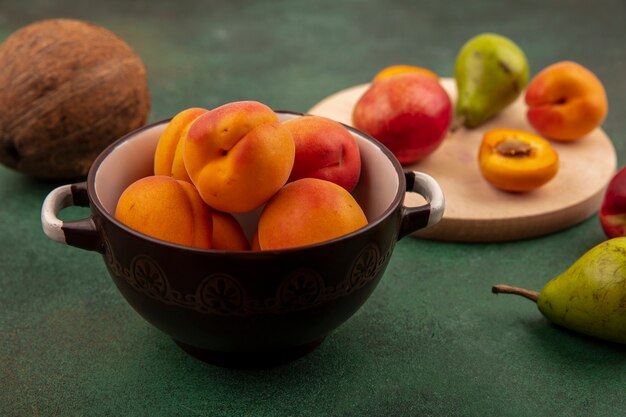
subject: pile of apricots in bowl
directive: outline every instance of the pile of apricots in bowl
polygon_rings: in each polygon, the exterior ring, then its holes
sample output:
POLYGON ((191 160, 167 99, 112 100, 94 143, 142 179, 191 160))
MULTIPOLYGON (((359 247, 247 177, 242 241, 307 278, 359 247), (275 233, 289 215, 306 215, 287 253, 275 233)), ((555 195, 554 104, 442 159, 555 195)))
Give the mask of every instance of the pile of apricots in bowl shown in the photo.
POLYGON ((255 250, 277 250, 314 244, 345 235, 367 225, 367 217, 351 193, 360 178, 361 161, 357 142, 346 127, 335 121, 320 116, 305 116, 281 122, 273 110, 257 101, 240 101, 226 104, 211 110, 191 107, 180 112, 171 119, 158 142, 154 157, 154 174, 137 180, 126 188, 117 202, 115 217, 126 226, 149 236, 169 242, 197 248, 240 251, 255 250), (234 214, 249 212, 261 209, 256 230, 250 241, 234 214))

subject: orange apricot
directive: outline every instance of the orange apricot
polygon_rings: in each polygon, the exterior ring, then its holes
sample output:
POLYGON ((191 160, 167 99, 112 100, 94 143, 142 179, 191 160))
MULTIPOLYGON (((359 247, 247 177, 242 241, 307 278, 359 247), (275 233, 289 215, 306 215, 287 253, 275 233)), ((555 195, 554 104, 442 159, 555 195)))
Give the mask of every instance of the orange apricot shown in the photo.
POLYGON ((292 168, 295 156, 295 145, 292 135, 280 122, 276 114, 268 107, 258 102, 250 101, 240 101, 226 104, 204 114, 193 122, 186 137, 183 152, 184 163, 190 178, 207 204, 220 211, 231 213, 241 213, 258 208, 286 183, 292 168))
POLYGON ((423 74, 429 76, 439 82, 439 78, 437 74, 430 70, 422 67, 409 65, 393 65, 385 68, 378 72, 374 78, 373 82, 386 78, 400 74, 403 74, 409 72, 415 72, 423 74))
POLYGON ((190 108, 180 112, 171 119, 161 136, 158 142, 154 158, 154 174, 171 176, 176 179, 191 182, 184 165, 182 151, 185 137, 192 122, 201 115, 207 112, 207 109, 197 108, 190 108))
POLYGON ((258 237, 258 230, 256 230, 253 235, 251 241, 251 250, 254 251, 259 251, 261 250, 258 237))
POLYGON ((570 61, 563 61, 548 66, 536 75, 528 85, 525 95, 525 101, 528 106, 527 117, 531 125, 543 136, 559 141, 573 141, 581 138, 602 124, 608 113, 608 103, 605 90, 601 82, 595 74, 581 65, 570 61))
POLYGON ((358 203, 349 192, 342 187, 329 181, 312 178, 304 178, 287 184, 268 201, 261 214, 258 224, 258 244, 261 250, 269 250, 290 248, 322 242, 345 235, 367 225, 367 219, 358 203))
POLYGON ((529 132, 513 129, 492 129, 485 133, 479 149, 479 166, 481 173, 486 180, 494 186, 505 191, 518 192, 526 192, 537 188, 548 182, 557 174, 559 167, 559 159, 558 154, 552 147, 548 141, 541 137, 529 132))
POLYGON ((311 115, 295 118, 282 123, 292 134, 295 145, 295 161, 288 181, 292 181, 303 178, 318 178, 333 182, 343 187, 348 191, 352 191, 360 179, 361 163, 359 148, 355 138, 345 126, 333 120, 323 117, 311 115))
POLYGON ((245 251, 250 249, 250 244, 240 224, 231 214, 220 212, 216 210, 212 210, 213 227, 212 244, 212 249, 224 250, 245 251))
POLYGON ((207 249, 211 247, 211 239, 213 226, 210 208, 203 202, 194 186, 189 183, 166 176, 150 176, 139 179, 127 187, 123 192, 118 201, 115 212, 115 217, 125 225, 137 231, 152 237, 177 244, 207 249))

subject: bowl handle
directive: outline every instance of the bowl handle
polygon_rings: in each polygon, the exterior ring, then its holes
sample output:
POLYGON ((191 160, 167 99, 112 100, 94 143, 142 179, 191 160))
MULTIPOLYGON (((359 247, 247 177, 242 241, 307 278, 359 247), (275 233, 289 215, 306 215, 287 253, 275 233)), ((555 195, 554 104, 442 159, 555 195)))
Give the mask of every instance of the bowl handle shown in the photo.
POLYGON ((445 201, 443 193, 438 183, 430 175, 415 171, 405 170, 406 188, 406 192, 415 192, 425 198, 427 203, 421 206, 415 207, 402 206, 402 216, 398 240, 403 237, 418 230, 429 227, 439 222, 443 215, 445 205, 445 201))
POLYGON ((89 202, 86 182, 61 186, 51 191, 45 199, 42 207, 41 216, 42 227, 45 234, 54 241, 87 250, 104 253, 104 247, 98 233, 96 225, 92 217, 73 221, 63 221, 57 217, 59 213, 62 209, 72 206, 89 207, 89 202))

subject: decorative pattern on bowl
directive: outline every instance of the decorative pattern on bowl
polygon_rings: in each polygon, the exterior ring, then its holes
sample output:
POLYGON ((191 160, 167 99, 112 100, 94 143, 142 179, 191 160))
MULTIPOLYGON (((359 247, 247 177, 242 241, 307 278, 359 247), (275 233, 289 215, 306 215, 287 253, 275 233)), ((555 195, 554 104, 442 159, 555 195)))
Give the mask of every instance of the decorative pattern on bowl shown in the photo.
POLYGON ((389 248, 383 255, 373 243, 365 247, 353 263, 350 275, 335 286, 326 285, 323 278, 314 270, 309 268, 299 268, 288 273, 277 288, 275 297, 259 299, 249 296, 236 277, 220 272, 210 274, 204 278, 193 292, 182 293, 174 288, 175 279, 168 277, 156 260, 144 254, 135 256, 128 267, 124 267, 115 257, 107 243, 104 256, 106 263, 112 273, 122 278, 136 291, 165 304, 190 309, 204 314, 227 315, 237 315, 241 316, 271 313, 285 313, 304 309, 341 298, 364 286, 382 273, 390 258, 393 248, 389 248))

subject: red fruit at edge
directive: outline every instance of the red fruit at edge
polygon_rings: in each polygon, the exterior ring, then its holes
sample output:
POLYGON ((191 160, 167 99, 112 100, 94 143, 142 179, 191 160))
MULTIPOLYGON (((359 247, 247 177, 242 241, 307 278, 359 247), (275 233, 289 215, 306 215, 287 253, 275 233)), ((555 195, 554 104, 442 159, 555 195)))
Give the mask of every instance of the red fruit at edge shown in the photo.
POLYGON ((606 235, 610 238, 622 236, 626 236, 626 167, 623 167, 616 173, 609 183, 604 198, 603 203, 600 210, 599 217, 601 225, 606 235))

